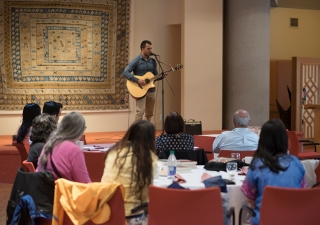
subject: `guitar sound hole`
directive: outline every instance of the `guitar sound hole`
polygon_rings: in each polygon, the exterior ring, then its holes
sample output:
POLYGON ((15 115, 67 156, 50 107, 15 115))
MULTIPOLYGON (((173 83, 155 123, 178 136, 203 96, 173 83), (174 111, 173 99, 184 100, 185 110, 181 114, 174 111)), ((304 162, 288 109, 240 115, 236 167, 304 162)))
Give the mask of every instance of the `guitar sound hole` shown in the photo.
POLYGON ((147 78, 145 81, 146 84, 149 84, 150 82, 149 78, 148 80, 147 78))

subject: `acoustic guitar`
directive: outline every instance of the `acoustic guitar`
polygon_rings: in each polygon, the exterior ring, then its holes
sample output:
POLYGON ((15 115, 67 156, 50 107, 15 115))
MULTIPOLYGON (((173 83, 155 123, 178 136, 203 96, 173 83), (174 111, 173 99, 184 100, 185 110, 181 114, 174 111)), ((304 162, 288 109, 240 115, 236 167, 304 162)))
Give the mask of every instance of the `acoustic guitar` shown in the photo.
MULTIPOLYGON (((140 98, 144 96, 145 96, 148 91, 148 89, 155 87, 154 82, 157 79, 162 77, 163 75, 162 73, 157 75, 152 74, 154 73, 148 72, 141 76, 134 76, 138 79, 142 79, 145 80, 146 85, 142 86, 135 82, 128 80, 127 81, 126 85, 128 89, 130 94, 135 98, 140 98)), ((175 67, 172 67, 170 70, 163 72, 166 73, 172 72, 176 70, 180 70, 183 68, 183 64, 179 64, 175 67)))

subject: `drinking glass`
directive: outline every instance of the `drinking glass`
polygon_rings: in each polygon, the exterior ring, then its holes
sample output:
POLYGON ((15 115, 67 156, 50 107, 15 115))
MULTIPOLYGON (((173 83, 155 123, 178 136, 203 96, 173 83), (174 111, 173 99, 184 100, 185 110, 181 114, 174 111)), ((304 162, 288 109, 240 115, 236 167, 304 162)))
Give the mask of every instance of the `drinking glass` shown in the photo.
POLYGON ((228 162, 226 165, 226 170, 229 175, 231 180, 234 180, 235 176, 237 172, 237 163, 235 162, 228 162))
POLYGON ((231 158, 233 158, 237 160, 240 160, 240 154, 238 153, 231 153, 231 158))

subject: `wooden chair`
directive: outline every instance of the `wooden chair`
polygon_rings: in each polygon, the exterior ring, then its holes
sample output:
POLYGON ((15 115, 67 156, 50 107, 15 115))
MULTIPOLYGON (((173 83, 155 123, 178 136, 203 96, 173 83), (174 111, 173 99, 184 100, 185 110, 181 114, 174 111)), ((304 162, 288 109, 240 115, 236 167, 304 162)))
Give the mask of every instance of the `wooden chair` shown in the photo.
POLYGON ((21 166, 24 171, 28 171, 27 167, 24 164, 23 166, 23 161, 27 159, 28 155, 26 150, 23 144, 19 143, 15 142, 17 141, 12 141, 12 145, 16 147, 19 152, 21 161, 21 166))
MULTIPOLYGON (((260 213, 260 225, 269 225, 282 224, 299 225, 303 224, 314 225, 319 225, 318 210, 317 205, 319 205, 320 199, 320 188, 308 188, 304 189, 296 188, 285 188, 279 187, 267 186, 264 190, 261 206, 260 213)), ((238 224, 241 225, 241 217, 242 209, 248 209, 255 217, 255 213, 247 207, 243 207, 240 211, 239 219, 238 224)))
POLYGON ((302 146, 313 145, 313 146, 318 144, 316 143, 314 143, 308 140, 302 140, 302 135, 303 134, 299 135, 300 132, 291 131, 287 131, 288 139, 288 145, 289 153, 295 156, 300 159, 320 159, 320 153, 314 152, 302 152, 302 146))
POLYGON ((180 224, 189 225, 199 224, 204 225, 223 225, 223 217, 222 202, 219 188, 210 188, 195 190, 189 190, 173 189, 156 187, 151 185, 149 188, 149 204, 148 208, 149 212, 148 223, 150 225, 157 225, 161 224, 172 225, 180 224))
POLYGON ((239 153, 240 155, 240 160, 244 158, 249 156, 253 157, 253 156, 255 152, 255 150, 243 150, 245 151, 239 150, 226 150, 224 149, 219 151, 219 157, 231 158, 231 153, 239 153))
POLYGON ((23 164, 27 169, 26 173, 27 172, 35 172, 35 170, 34 166, 32 162, 28 162, 25 160, 24 159, 23 164))

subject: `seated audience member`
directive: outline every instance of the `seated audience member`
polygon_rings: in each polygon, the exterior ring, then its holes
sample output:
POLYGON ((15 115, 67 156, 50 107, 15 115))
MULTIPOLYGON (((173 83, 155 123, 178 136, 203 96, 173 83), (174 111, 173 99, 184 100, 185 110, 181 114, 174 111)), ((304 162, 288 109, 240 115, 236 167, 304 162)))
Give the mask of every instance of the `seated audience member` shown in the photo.
POLYGON ((125 189, 125 196, 124 200, 125 212, 128 224, 137 224, 133 221, 140 222, 145 221, 143 213, 132 214, 131 209, 145 202, 148 202, 148 187, 152 183, 155 172, 156 174, 157 162, 157 158, 155 154, 155 129, 152 123, 142 120, 134 122, 130 127, 122 139, 107 151, 105 157, 105 167, 101 182, 105 183, 112 182, 116 182, 122 184, 125 189))
POLYGON ((41 114, 41 109, 39 105, 35 103, 29 103, 25 105, 23 111, 23 116, 22 123, 17 133, 17 140, 16 138, 17 143, 22 143, 27 151, 28 154, 30 148, 30 144, 29 139, 32 126, 32 122, 34 118, 41 114))
POLYGON ((256 150, 258 145, 259 137, 254 133, 249 131, 248 127, 250 120, 250 116, 248 112, 244 110, 240 109, 233 114, 233 123, 235 128, 231 131, 227 131, 223 132, 214 140, 213 145, 213 150, 216 156, 219 153, 220 149, 229 150, 256 150))
POLYGON ((83 151, 75 144, 83 134, 86 127, 84 118, 82 114, 77 112, 69 112, 62 120, 55 131, 52 132, 39 157, 37 171, 47 170, 53 173, 55 180, 59 178, 64 178, 68 180, 83 183, 87 183, 91 182, 87 169, 83 151))
POLYGON ((165 120, 165 130, 166 134, 162 134, 156 138, 156 150, 159 152, 163 150, 194 150, 194 139, 192 135, 183 133, 184 127, 184 122, 182 117, 176 112, 170 112, 167 116, 165 120))
POLYGON ((57 127, 56 122, 57 122, 55 118, 54 117, 49 115, 50 114, 43 113, 38 116, 33 120, 32 127, 32 132, 30 136, 30 139, 32 142, 28 156, 27 160, 28 162, 32 162, 35 168, 37 168, 37 162, 46 141, 49 136, 56 128, 57 127))
POLYGON ((57 122, 59 121, 59 117, 61 116, 61 111, 63 107, 63 105, 62 104, 51 100, 52 101, 45 102, 43 108, 43 113, 46 113, 50 115, 55 117, 57 122))
POLYGON ((247 198, 248 201, 254 209, 256 216, 251 218, 251 225, 259 225, 260 211, 264 188, 267 186, 272 186, 288 188, 302 188, 306 187, 306 183, 304 179, 305 171, 300 161, 294 156, 287 154, 288 144, 288 139, 285 126, 282 121, 277 119, 275 120, 270 120, 262 126, 258 148, 249 167, 246 177, 242 185, 241 190, 247 198))

